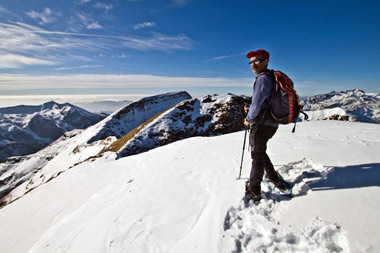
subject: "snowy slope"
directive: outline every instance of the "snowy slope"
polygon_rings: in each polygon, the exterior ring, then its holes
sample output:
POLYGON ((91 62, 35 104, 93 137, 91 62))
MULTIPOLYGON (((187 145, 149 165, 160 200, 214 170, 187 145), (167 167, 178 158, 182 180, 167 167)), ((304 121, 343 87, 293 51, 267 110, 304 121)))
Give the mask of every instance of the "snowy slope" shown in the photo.
POLYGON ((21 157, 13 157, 0 164, 0 199, 4 204, 15 200, 39 186, 53 179, 76 164, 80 163, 93 156, 97 155, 100 151, 125 134, 143 123, 148 119, 160 112, 169 108, 187 99, 191 98, 189 94, 185 92, 177 92, 148 97, 141 99, 122 108, 98 123, 84 130, 76 130, 68 132, 44 149, 32 155, 21 157))
MULTIPOLYGON (((295 135, 291 133, 292 126, 281 126, 275 137, 269 142, 268 151, 275 166, 287 180, 295 184, 294 191, 295 197, 289 200, 270 193, 264 183, 264 198, 259 206, 243 207, 244 180, 236 180, 239 170, 244 131, 216 137, 195 137, 173 143, 144 153, 115 160, 116 155, 110 152, 101 158, 78 165, 11 204, 0 210, 0 252, 252 252, 380 252, 380 220, 378 214, 380 203, 380 156, 380 125, 348 122, 319 121, 319 122, 299 122, 295 135)), ((243 179, 249 176, 250 158, 247 152, 244 160, 243 179)))
POLYGON ((326 94, 315 95, 301 101, 304 106, 304 111, 312 111, 307 113, 313 115, 312 120, 333 119, 355 121, 374 123, 380 123, 380 94, 365 93, 364 91, 357 89, 352 90, 337 92, 334 91, 326 94), (347 117, 340 117, 342 116, 349 116, 347 117))
POLYGON ((89 144, 95 141, 102 140, 110 136, 114 136, 119 139, 132 130, 148 120, 155 115, 172 107, 185 100, 191 99, 191 96, 186 92, 174 92, 154 96, 146 97, 132 103, 111 114, 107 119, 101 122, 97 127, 96 134, 89 140, 89 144))
POLYGON ((83 129, 96 123, 104 118, 99 115, 91 113, 81 108, 72 105, 68 103, 59 104, 52 101, 39 106, 20 106, 0 108, 0 162, 5 159, 12 156, 18 156, 31 154, 41 149, 60 137, 64 133, 76 129, 83 129))

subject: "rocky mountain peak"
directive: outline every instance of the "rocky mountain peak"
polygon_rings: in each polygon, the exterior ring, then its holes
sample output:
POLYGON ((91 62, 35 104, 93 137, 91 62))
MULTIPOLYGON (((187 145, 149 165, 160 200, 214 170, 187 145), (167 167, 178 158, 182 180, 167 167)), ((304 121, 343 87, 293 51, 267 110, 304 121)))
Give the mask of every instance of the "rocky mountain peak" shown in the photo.
POLYGON ((301 101, 304 106, 304 110, 309 111, 313 111, 330 109, 339 108, 345 114, 350 114, 350 121, 357 121, 373 123, 380 123, 380 98, 379 94, 375 94, 367 93, 362 90, 358 89, 337 92, 334 91, 326 94, 321 94, 309 97, 301 101))

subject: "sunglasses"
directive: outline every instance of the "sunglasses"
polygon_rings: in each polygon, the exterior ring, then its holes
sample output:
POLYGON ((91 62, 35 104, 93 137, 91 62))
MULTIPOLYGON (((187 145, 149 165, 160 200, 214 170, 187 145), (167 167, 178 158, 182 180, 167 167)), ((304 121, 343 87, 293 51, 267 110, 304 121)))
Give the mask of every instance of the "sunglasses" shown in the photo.
POLYGON ((251 61, 250 60, 249 65, 254 66, 252 65, 257 65, 264 61, 264 59, 257 59, 253 61, 251 61))

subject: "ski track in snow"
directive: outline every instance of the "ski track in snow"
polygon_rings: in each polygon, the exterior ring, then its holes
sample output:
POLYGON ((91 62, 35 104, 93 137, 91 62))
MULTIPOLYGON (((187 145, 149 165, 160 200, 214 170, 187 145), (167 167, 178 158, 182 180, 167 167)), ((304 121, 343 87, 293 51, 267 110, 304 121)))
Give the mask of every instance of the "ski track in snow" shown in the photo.
MULTIPOLYGON (((234 243, 230 252, 349 252, 348 241, 343 230, 339 224, 328 223, 317 216, 303 231, 296 231, 290 227, 284 227, 280 222, 281 211, 289 197, 279 195, 271 192, 269 184, 263 181, 262 186, 263 198, 259 205, 254 205, 251 200, 247 208, 243 199, 238 207, 231 207, 226 216, 224 224, 224 229, 234 243)), ((277 169, 283 178, 293 186, 293 197, 304 195, 310 190, 309 184, 326 178, 327 174, 324 167, 307 159, 291 163, 277 169)))

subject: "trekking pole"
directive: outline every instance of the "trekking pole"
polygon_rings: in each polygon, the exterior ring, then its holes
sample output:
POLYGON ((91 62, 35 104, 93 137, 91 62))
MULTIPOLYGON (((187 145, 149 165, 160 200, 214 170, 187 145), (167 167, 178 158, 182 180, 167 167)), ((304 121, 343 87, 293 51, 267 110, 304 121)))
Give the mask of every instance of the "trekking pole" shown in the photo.
POLYGON ((246 138, 248 129, 246 127, 245 131, 245 135, 244 137, 243 148, 241 162, 239 176, 237 180, 239 180, 241 178, 241 174, 243 162, 244 153, 245 149, 246 138))

